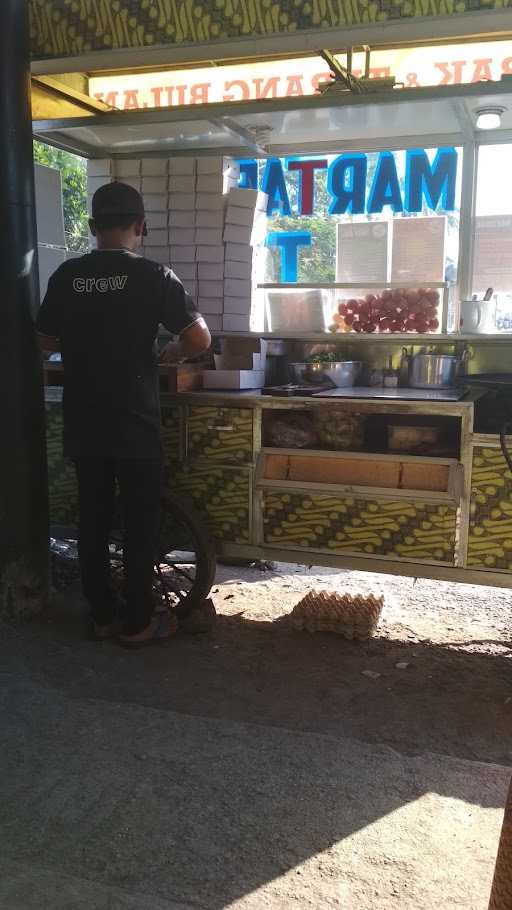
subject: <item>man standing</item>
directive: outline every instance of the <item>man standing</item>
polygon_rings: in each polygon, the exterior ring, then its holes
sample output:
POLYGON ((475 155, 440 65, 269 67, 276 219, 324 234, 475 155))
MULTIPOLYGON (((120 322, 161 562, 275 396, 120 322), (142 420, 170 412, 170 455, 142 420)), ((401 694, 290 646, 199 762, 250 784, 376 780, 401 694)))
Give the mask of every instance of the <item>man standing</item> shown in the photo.
POLYGON ((108 541, 112 526, 116 480, 119 486, 125 535, 124 552, 126 580, 126 601, 120 642, 131 648, 166 639, 170 634, 168 614, 153 615, 152 581, 159 531, 162 460, 160 434, 159 384, 155 344, 159 323, 180 339, 165 348, 164 357, 170 363, 207 350, 211 340, 207 326, 183 286, 171 269, 136 255, 146 231, 143 200, 139 193, 127 184, 113 183, 101 186, 93 196, 90 230, 97 239, 97 250, 67 262, 52 275, 36 322, 43 351, 61 350, 64 368, 64 455, 75 462, 79 493, 79 551, 83 591, 90 605, 94 637, 103 640, 113 635, 115 604, 110 584, 108 541))

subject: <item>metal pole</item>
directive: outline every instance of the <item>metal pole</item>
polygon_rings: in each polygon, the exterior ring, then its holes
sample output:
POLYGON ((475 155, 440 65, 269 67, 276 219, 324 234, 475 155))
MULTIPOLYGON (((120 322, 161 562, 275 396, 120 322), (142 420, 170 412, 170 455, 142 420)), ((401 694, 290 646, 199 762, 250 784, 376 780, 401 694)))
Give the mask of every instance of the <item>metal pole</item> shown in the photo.
POLYGON ((491 896, 488 910, 512 910, 512 784, 511 782, 507 801, 497 858, 491 896))
POLYGON ((28 0, 3 0, 0 36, 0 84, 4 88, 0 110, 0 210, 2 214, 2 242, 0 246, 1 291, 0 296, 0 574, 0 616, 17 618, 38 612, 46 601, 48 589, 48 507, 42 374, 33 320, 38 304, 37 251, 32 143, 28 0))

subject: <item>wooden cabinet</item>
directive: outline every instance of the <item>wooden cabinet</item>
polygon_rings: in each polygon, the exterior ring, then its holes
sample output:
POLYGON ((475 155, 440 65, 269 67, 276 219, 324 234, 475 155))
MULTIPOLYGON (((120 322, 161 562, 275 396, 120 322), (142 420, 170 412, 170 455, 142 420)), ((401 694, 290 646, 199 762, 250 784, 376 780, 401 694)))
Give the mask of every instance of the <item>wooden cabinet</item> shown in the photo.
POLYGON ((400 499, 378 499, 307 492, 291 492, 264 490, 262 497, 263 513, 263 540, 266 545, 287 549, 322 551, 331 554, 353 553, 362 556, 382 556, 414 561, 418 560, 453 565, 455 556, 457 509, 454 504, 400 499))
POLYGON ((248 408, 189 406, 186 423, 186 454, 188 460, 204 459, 222 464, 250 464, 253 459, 253 411, 248 408))
POLYGON ((75 471, 73 464, 63 456, 62 443, 63 418, 61 400, 46 403, 46 434, 50 521, 52 525, 59 525, 76 526, 78 522, 78 492, 75 471))
POLYGON ((177 466, 170 473, 168 485, 178 493, 189 498, 198 512, 204 516, 211 533, 217 540, 240 544, 248 544, 251 540, 252 490, 252 469, 212 465, 201 462, 193 462, 185 465, 177 466))
POLYGON ((475 446, 473 454, 468 552, 468 567, 488 570, 512 572, 512 476, 499 446, 492 447, 475 446))

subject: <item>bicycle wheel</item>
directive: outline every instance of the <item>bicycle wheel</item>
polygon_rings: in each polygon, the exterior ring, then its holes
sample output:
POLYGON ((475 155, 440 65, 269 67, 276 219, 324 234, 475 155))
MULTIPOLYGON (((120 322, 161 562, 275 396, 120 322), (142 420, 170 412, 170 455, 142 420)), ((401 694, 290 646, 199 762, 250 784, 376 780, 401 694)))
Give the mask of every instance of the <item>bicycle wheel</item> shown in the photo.
POLYGON ((156 592, 179 617, 184 617, 197 605, 207 598, 214 582, 216 571, 216 559, 213 541, 205 527, 204 519, 196 513, 189 502, 165 490, 161 504, 160 559, 155 568, 156 580, 155 584, 156 592))

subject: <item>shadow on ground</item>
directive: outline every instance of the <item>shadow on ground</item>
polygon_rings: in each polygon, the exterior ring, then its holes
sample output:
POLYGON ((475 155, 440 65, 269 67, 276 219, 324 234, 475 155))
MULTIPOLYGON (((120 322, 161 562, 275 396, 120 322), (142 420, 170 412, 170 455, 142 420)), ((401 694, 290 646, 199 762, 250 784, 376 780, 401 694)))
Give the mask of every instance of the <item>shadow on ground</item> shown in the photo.
MULTIPOLYGON (((360 907, 387 907, 393 880, 377 855, 372 826, 423 799, 426 815, 417 829, 411 824, 401 848, 411 892, 399 903, 402 908, 429 906, 416 896, 415 865, 420 854, 435 871, 446 867, 446 843, 428 834, 443 822, 437 795, 453 800, 452 826, 467 834, 473 850, 458 867, 434 873, 461 882, 481 849, 481 824, 466 807, 502 808, 508 777, 506 769, 489 763, 473 773, 466 760, 507 765, 512 762, 512 663, 509 655, 467 653, 433 645, 377 639, 363 644, 287 631, 283 626, 220 617, 214 633, 193 638, 181 634, 167 646, 129 654, 112 643, 98 645, 83 640, 82 604, 62 596, 59 606, 43 620, 26 627, 6 630, 2 645, 5 711, 2 783, 4 860, 63 875, 140 895, 135 904, 109 890, 110 902, 67 903, 61 907, 199 908, 221 910, 272 881, 283 879, 311 857, 323 857, 313 901, 299 877, 272 907, 340 907, 345 905, 335 853, 345 843, 344 880, 350 879, 352 858, 348 839, 363 828, 381 895, 360 907), (381 675, 373 679, 362 674, 366 669, 381 675)), ((6 910, 44 906, 44 902, 17 904, 11 893, 3 892, 6 910)))

